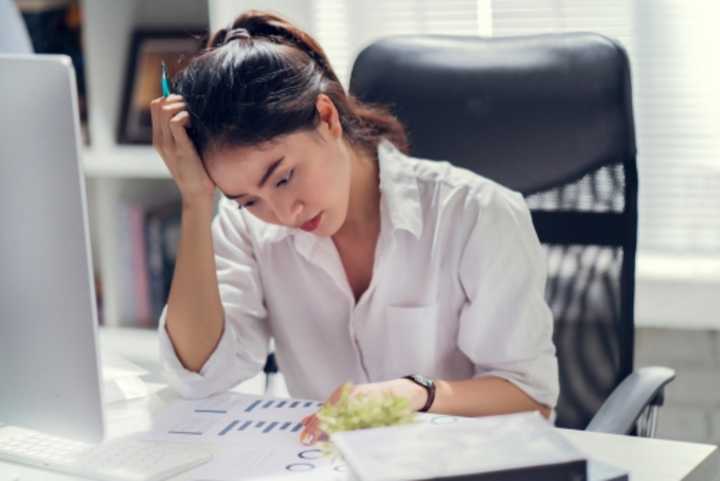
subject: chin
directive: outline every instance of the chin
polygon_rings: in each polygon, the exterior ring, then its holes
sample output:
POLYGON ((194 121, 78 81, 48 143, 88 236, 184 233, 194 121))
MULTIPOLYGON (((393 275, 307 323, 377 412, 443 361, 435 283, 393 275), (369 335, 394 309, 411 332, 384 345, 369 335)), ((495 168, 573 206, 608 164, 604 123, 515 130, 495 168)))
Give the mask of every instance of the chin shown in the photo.
POLYGON ((311 233, 321 237, 332 237, 336 233, 338 229, 336 229, 331 226, 325 225, 324 224, 319 226, 316 230, 311 233))
POLYGON ((323 216, 322 223, 318 227, 313 233, 316 235, 326 237, 332 237, 340 230, 340 226, 334 221, 335 219, 329 211, 325 211, 323 216))

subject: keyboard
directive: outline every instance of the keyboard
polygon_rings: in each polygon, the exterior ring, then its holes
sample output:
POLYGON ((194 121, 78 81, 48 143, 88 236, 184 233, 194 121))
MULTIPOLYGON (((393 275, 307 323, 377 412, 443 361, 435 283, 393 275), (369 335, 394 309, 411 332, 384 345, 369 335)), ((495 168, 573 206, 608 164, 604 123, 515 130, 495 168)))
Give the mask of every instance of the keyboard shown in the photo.
POLYGON ((160 481, 209 461, 212 457, 211 451, 196 444, 170 443, 161 443, 128 438, 112 440, 96 445, 78 442, 14 426, 0 426, 0 459, 103 481, 160 481))

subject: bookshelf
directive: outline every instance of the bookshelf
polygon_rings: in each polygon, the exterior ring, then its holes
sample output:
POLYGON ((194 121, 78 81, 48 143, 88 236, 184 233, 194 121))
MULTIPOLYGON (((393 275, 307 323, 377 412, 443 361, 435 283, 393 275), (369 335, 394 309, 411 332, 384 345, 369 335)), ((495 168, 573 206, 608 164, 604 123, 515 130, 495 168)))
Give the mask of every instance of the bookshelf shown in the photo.
POLYGON ((242 11, 255 8, 277 11, 311 31, 311 12, 309 0, 275 0, 253 1, 213 0, 81 0, 83 15, 83 42, 88 102, 88 127, 91 144, 82 148, 82 162, 86 177, 88 208, 95 274, 100 281, 102 300, 100 316, 106 326, 151 326, 146 320, 138 319, 132 278, 128 271, 134 260, 130 248, 132 237, 127 220, 128 208, 152 208, 180 201, 179 193, 161 158, 150 145, 120 145, 116 141, 132 32, 138 29, 166 29, 183 28, 201 30, 216 29, 226 24, 242 11))
POLYGON ((170 175, 162 160, 151 147, 141 146, 121 145, 110 149, 102 150, 87 146, 82 151, 83 165, 86 176, 92 179, 107 178, 106 177, 131 179, 138 178, 171 179, 170 175))
MULTIPOLYGON (((86 178, 89 220, 95 273, 100 280, 102 302, 100 315, 104 324, 110 326, 137 326, 142 323, 134 311, 135 301, 132 290, 127 287, 134 280, 128 277, 134 260, 128 246, 132 246, 132 237, 126 217, 128 207, 150 207, 179 201, 179 193, 162 160, 150 145, 118 145, 116 139, 132 33, 139 28, 168 29, 179 26, 207 29, 209 24, 208 2, 195 0, 154 0, 150 2, 139 0, 84 0, 82 4, 83 12, 83 40, 88 100, 88 126, 91 144, 82 148, 82 161, 86 178)), ((145 318, 145 327, 152 327, 145 318)))

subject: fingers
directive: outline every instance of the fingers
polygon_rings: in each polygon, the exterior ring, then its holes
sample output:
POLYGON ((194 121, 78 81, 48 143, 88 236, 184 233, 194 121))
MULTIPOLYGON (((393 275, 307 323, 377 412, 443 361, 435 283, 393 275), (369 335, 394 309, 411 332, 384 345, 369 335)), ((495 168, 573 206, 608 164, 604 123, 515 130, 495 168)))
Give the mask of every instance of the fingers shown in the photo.
POLYGON ((169 123, 170 130, 175 142, 176 146, 181 149, 194 149, 194 145, 188 135, 186 129, 190 124, 190 115, 185 109, 174 115, 170 120, 169 123))
POLYGON ((171 119, 177 114, 185 108, 185 103, 178 102, 166 104, 160 107, 160 127, 163 135, 164 147, 167 149, 173 149, 176 145, 175 138, 172 134, 171 127, 171 119))
POLYGON ((180 95, 171 95, 166 98, 162 97, 154 99, 150 104, 151 116, 153 131, 153 144, 161 153, 168 150, 174 146, 175 140, 170 129, 170 120, 179 112, 185 108, 185 103, 180 95))
MULTIPOLYGON (((320 429, 320 421, 316 414, 303 417, 302 421, 304 428, 300 435, 300 439, 303 444, 311 445, 315 442, 329 439, 328 435, 320 429)), ((346 386, 346 384, 344 384, 335 389, 326 402, 326 404, 336 404, 341 397, 346 386)), ((350 386, 351 391, 350 395, 352 396, 357 390, 357 386, 350 386)))
POLYGON ((342 394, 343 386, 341 386, 334 391, 328 400, 329 405, 330 404, 336 404, 339 400, 342 394))
MULTIPOLYGON (((317 441, 326 440, 329 438, 320 428, 320 422, 316 414, 303 417, 302 421, 304 428, 300 435, 300 439, 303 444, 310 445, 317 441)), ((343 386, 340 386, 334 391, 326 402, 328 404, 334 404, 339 400, 343 386)))
POLYGON ((162 135, 160 130, 159 121, 159 115, 158 110, 163 98, 158 98, 151 101, 150 106, 151 115, 152 131, 152 142, 154 147, 158 149, 162 142, 162 135))
POLYGON ((153 145, 162 158, 170 172, 175 178, 177 169, 175 155, 176 147, 188 148, 192 145, 185 130, 190 120, 189 116, 185 110, 186 105, 181 96, 177 95, 169 95, 171 96, 155 98, 150 104, 153 135, 153 145))
POLYGON ((205 168, 186 129, 191 123, 191 118, 183 97, 178 95, 171 95, 167 97, 161 97, 153 100, 150 105, 153 129, 153 143, 176 183, 184 200, 188 202, 194 202, 200 199, 204 202, 214 194, 215 185, 205 168))
POLYGON ((304 428, 300 435, 300 440, 303 444, 310 445, 319 440, 327 439, 327 435, 320 430, 320 422, 316 415, 312 415, 303 419, 304 428))

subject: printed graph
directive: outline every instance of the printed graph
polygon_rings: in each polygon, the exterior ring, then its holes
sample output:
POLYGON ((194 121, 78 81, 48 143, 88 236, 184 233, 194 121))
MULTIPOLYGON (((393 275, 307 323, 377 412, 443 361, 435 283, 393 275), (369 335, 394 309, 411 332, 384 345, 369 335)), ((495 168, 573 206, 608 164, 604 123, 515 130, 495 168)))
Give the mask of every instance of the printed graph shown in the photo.
POLYGON ((230 422, 218 432, 218 436, 225 436, 233 433, 242 432, 254 434, 287 433, 296 433, 300 431, 303 426, 302 422, 292 421, 283 421, 247 420, 237 419, 230 422))
POLYGON ((259 399, 252 402, 246 407, 244 411, 249 413, 263 409, 276 409, 281 408, 288 409, 292 409, 320 407, 323 403, 315 401, 289 400, 265 400, 259 399))
MULTIPOLYGON (((235 450, 235 446, 252 458, 250 465, 243 467, 244 473, 239 479, 265 474, 310 471, 329 481, 346 481, 347 468, 340 457, 324 455, 324 451, 302 445, 299 436, 303 428, 302 419, 316 411, 324 404, 315 400, 270 398, 232 393, 224 393, 209 398, 195 401, 178 400, 166 409, 153 423, 154 436, 158 439, 192 443, 196 442, 211 443, 219 447, 235 450)), ((232 479, 217 476, 216 472, 209 472, 203 479, 232 479)), ((227 462, 235 462, 234 458, 228 458, 227 462)))
POLYGON ((207 439, 226 440, 242 435, 243 438, 252 435, 286 434, 296 438, 302 427, 301 419, 308 414, 317 410, 323 403, 314 400, 251 398, 228 395, 219 395, 191 404, 183 403, 191 412, 179 410, 172 423, 168 423, 165 432, 174 437, 203 437, 207 439))

